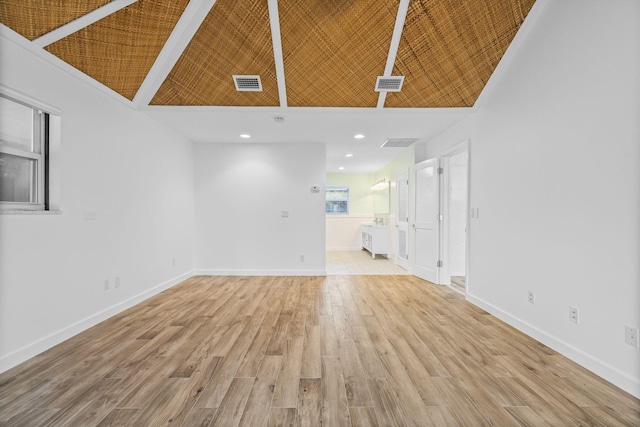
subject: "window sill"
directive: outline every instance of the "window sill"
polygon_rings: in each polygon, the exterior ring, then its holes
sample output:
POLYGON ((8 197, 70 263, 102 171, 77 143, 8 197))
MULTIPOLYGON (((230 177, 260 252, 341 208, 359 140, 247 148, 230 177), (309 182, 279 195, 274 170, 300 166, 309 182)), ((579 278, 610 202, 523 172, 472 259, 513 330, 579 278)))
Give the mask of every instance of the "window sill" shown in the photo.
POLYGON ((47 211, 41 210, 0 210, 0 215, 33 215, 37 216, 42 215, 60 215, 62 211, 56 210, 45 210, 47 211))

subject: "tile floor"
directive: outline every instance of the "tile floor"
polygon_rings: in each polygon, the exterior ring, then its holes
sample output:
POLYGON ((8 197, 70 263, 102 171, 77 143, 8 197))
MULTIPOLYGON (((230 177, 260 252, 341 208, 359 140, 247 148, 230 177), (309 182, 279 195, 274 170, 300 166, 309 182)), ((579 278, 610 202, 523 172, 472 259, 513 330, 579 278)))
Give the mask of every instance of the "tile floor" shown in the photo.
POLYGON ((408 275, 409 272, 398 266, 392 261, 381 255, 376 255, 376 259, 372 259, 371 254, 364 250, 354 251, 327 251, 326 257, 327 271, 327 275, 408 275))

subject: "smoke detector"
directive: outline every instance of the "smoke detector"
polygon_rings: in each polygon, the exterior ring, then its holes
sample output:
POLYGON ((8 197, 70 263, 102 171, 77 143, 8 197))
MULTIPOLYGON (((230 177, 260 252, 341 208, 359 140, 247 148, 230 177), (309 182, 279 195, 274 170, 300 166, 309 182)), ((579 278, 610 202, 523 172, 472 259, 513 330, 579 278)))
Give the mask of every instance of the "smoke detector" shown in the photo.
POLYGON ((259 75, 232 75, 234 82, 237 91, 262 91, 261 79, 259 75))

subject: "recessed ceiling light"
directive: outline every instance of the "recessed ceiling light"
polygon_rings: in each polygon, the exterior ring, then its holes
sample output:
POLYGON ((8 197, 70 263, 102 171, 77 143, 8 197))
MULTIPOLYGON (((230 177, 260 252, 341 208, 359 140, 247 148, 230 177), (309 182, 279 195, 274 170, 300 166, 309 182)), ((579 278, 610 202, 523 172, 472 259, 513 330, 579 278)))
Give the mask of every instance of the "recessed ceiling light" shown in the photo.
POLYGON ((354 155, 350 153, 346 153, 348 154, 345 154, 345 157, 349 158, 354 156, 354 155))
POLYGON ((355 137, 353 138, 358 139, 362 139, 366 136, 362 134, 357 134, 353 136, 355 137))
POLYGON ((248 134, 241 134, 240 137, 245 139, 249 139, 250 137, 250 135, 248 134))
POLYGON ((339 167, 338 170, 343 170, 346 168, 342 167, 339 167))

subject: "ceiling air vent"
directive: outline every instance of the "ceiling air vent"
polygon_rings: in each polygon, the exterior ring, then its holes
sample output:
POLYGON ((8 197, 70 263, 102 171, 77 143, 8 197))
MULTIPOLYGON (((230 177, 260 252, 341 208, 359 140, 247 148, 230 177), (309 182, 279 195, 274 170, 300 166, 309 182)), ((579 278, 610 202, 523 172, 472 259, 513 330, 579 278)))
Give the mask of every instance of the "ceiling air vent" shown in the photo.
POLYGON ((237 91, 262 91, 261 79, 259 75, 233 75, 234 83, 237 91))
POLYGON ((391 139, 387 139, 381 146, 381 148, 403 148, 408 147, 415 142, 418 141, 418 138, 393 138, 391 139))
POLYGON ((378 76, 375 89, 376 92, 397 92, 401 91, 402 85, 404 80, 404 76, 378 76))

